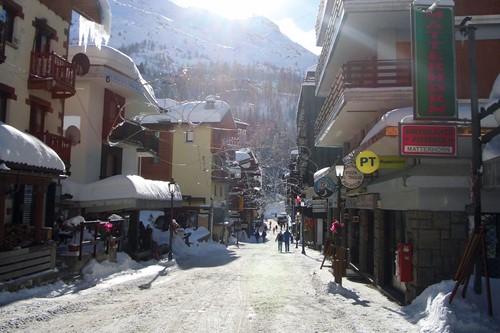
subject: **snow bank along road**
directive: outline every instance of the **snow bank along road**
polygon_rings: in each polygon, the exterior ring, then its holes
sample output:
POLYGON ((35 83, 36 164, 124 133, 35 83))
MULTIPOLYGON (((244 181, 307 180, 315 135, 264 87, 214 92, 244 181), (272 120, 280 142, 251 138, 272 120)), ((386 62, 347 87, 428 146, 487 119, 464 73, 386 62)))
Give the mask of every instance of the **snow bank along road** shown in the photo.
POLYGON ((0 332, 230 332, 417 332, 419 328, 406 319, 400 306, 392 302, 370 286, 344 278, 342 287, 335 284, 329 268, 319 269, 323 258, 319 252, 306 248, 306 256, 293 244, 290 253, 279 253, 274 239, 264 244, 240 243, 239 249, 231 246, 227 252, 177 259, 177 265, 167 265, 165 261, 159 262, 156 271, 150 275, 130 273, 126 279, 122 275, 100 283, 93 287, 55 297, 43 298, 33 298, 7 304, 0 308, 0 332))

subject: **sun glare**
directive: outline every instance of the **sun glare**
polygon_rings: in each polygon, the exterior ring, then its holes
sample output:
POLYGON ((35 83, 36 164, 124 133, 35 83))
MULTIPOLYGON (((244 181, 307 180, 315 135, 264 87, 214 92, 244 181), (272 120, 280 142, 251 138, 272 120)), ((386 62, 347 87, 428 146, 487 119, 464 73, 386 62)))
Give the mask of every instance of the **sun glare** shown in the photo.
POLYGON ((272 6, 270 6, 269 0, 254 0, 250 1, 246 0, 212 0, 208 1, 204 0, 175 0, 174 2, 183 7, 198 7, 203 8, 218 14, 221 16, 231 19, 244 19, 256 15, 266 16, 272 6))

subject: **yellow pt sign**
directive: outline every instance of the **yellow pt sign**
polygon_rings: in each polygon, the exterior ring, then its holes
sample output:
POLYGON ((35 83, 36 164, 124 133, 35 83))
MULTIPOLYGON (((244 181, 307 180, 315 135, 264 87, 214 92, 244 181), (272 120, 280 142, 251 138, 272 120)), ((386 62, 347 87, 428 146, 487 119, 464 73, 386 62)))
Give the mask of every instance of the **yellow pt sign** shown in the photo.
POLYGON ((360 171, 365 174, 369 174, 374 172, 379 168, 380 164, 380 160, 378 156, 374 153, 370 151, 366 150, 366 151, 361 152, 357 155, 356 160, 356 165, 359 171, 360 171))

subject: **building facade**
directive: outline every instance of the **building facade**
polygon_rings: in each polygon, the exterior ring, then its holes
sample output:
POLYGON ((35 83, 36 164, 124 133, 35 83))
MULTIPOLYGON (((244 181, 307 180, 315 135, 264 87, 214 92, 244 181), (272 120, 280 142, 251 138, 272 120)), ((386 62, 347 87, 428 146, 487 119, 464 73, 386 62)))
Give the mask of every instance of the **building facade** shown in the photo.
MULTIPOLYGON (((451 44, 454 49, 454 57, 442 61, 455 69, 456 103, 457 117, 449 121, 414 119, 415 73, 412 51, 415 47, 412 35, 412 6, 425 5, 424 11, 432 13, 434 1, 373 1, 368 4, 364 1, 326 0, 321 2, 316 26, 317 44, 322 50, 316 69, 316 95, 326 98, 315 124, 314 144, 319 147, 337 147, 343 149, 342 160, 345 165, 354 165, 365 174, 363 183, 355 188, 342 187, 341 200, 335 208, 343 210, 341 216, 347 230, 345 244, 349 249, 349 258, 352 265, 362 273, 371 277, 377 285, 397 291, 405 302, 410 302, 431 284, 453 278, 473 225, 469 209, 474 178, 471 174, 472 145, 471 134, 471 107, 476 99, 471 91, 471 79, 477 75, 477 101, 481 107, 486 105, 495 79, 500 71, 500 61, 496 54, 500 48, 499 21, 500 7, 497 1, 486 1, 474 6, 466 1, 442 1, 438 3, 453 10, 451 44), (400 151, 403 129, 422 124, 451 126, 456 129, 456 150, 453 156, 417 154, 411 155, 400 151), (477 29, 475 44, 477 72, 471 73, 469 58, 469 41, 460 31, 460 25, 467 15, 472 17, 477 29), (411 248, 410 277, 402 278, 397 256, 401 245, 411 248), (363 168, 362 161, 375 161, 379 164, 374 169, 363 168)), ((481 191, 483 220, 487 222, 491 245, 498 239, 499 187, 492 187, 487 191, 481 191)), ((498 125, 491 115, 481 120, 482 133, 491 131, 498 125)), ((498 256, 498 248, 494 247, 489 258, 494 262, 498 256)))
POLYGON ((73 10, 89 20, 99 24, 105 15, 107 1, 45 1, 1 0, 0 5, 1 14, 0 27, 0 120, 2 129, 2 153, 0 157, 2 190, 0 196, 0 277, 2 281, 49 269, 55 267, 55 249, 49 232, 57 219, 59 194, 57 190, 61 179, 70 169, 71 143, 64 135, 63 124, 67 99, 76 93, 75 81, 78 70, 68 57, 68 34, 73 10))

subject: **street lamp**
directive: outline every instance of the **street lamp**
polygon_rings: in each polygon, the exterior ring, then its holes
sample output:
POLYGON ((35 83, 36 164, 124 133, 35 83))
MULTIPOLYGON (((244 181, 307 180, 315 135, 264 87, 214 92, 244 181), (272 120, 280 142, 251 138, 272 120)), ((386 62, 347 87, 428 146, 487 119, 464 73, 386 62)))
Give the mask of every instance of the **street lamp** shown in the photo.
MULTIPOLYGON (((337 179, 337 211, 336 218, 337 216, 337 221, 341 226, 341 196, 342 182, 341 182, 344 172, 345 167, 341 160, 340 159, 336 162, 335 167, 335 171, 337 179)), ((341 246, 345 242, 342 237, 341 242, 341 246)))
POLYGON ((305 250, 305 246, 304 229, 304 225, 305 221, 304 216, 305 205, 304 201, 302 201, 300 202, 301 210, 301 238, 302 250, 302 254, 306 254, 305 250))
POLYGON ((169 231, 169 246, 168 261, 172 261, 173 241, 173 229, 174 225, 173 220, 173 209, 174 195, 176 191, 176 184, 173 178, 168 184, 168 188, 171 198, 171 215, 169 231))
MULTIPOLYGON (((342 278, 344 270, 344 265, 345 251, 344 253, 345 239, 344 228, 342 228, 341 237, 340 248, 337 249, 333 265, 335 282, 342 285, 342 278)), ((342 227, 341 221, 341 195, 342 183, 341 183, 344 172, 344 165, 340 159, 335 163, 335 171, 337 179, 337 215, 336 213, 337 221, 337 227, 342 227)))
POLYGON ((296 238, 295 236, 296 240, 296 248, 298 248, 299 231, 297 226, 299 219, 300 214, 298 211, 296 214, 295 220, 295 224, 296 238))

